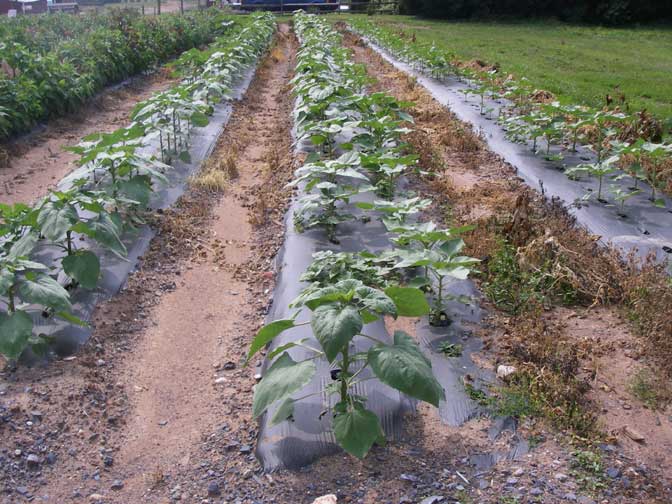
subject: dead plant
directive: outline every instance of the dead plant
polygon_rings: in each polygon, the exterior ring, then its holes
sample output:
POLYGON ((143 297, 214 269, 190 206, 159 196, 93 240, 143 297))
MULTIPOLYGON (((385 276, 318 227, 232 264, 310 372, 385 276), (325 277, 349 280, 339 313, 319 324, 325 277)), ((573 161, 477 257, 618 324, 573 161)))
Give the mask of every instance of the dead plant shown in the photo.
POLYGON ((628 317, 642 337, 648 350, 648 354, 652 359, 668 377, 672 379, 672 282, 666 270, 667 264, 659 262, 653 253, 643 261, 638 260, 632 253, 626 265, 622 285, 624 290, 625 306, 628 317))

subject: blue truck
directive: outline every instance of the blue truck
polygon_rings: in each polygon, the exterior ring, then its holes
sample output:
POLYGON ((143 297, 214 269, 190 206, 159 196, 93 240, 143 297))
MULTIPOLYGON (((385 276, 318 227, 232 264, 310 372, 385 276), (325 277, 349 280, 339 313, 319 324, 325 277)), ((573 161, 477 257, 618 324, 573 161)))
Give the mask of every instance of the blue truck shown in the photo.
POLYGON ((243 9, 254 9, 275 10, 282 10, 289 11, 301 9, 308 10, 314 9, 321 10, 338 10, 342 0, 241 0, 233 3, 238 5, 243 9))

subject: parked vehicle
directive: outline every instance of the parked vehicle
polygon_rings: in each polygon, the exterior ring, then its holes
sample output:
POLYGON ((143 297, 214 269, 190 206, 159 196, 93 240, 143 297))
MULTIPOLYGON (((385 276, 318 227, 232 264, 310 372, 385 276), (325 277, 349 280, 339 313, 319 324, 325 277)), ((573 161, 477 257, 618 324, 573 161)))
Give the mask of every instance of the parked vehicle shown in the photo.
POLYGON ((240 8, 248 10, 256 9, 271 10, 285 10, 290 11, 299 9, 308 10, 338 10, 341 2, 340 0, 240 0, 238 3, 240 8))

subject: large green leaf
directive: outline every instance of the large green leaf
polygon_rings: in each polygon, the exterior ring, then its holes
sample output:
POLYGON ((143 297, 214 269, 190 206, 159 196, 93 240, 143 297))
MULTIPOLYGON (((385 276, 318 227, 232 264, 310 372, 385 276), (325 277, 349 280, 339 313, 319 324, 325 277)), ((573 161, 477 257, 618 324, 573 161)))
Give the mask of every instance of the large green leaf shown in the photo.
POLYGON ((24 235, 12 245, 8 254, 8 259, 11 261, 15 260, 21 257, 27 257, 31 253, 35 246, 37 242, 38 238, 37 234, 33 232, 29 232, 24 235))
POLYGON ((367 286, 356 288, 356 297, 359 302, 361 302, 368 311, 383 314, 388 314, 397 317, 397 308, 393 300, 381 291, 367 286))
POLYGON ((209 123, 209 119, 207 115, 202 112, 198 111, 196 111, 191 115, 191 120, 193 125, 199 127, 204 127, 208 125, 209 123))
POLYGON ((264 347, 279 334, 295 325, 294 320, 292 319, 284 319, 282 320, 277 320, 261 328, 251 343, 249 352, 246 361, 247 362, 260 350, 264 347))
POLYGON ((90 251, 78 251, 73 254, 63 258, 62 263, 64 271, 69 277, 74 279, 82 286, 87 289, 95 289, 100 275, 100 262, 96 254, 90 251))
POLYGON ((0 353, 9 359, 18 359, 24 349, 27 345, 32 333, 33 322, 28 314, 24 312, 19 311, 9 315, 5 314, 0 314, 0 353))
POLYGON ((460 237, 455 239, 449 240, 443 243, 440 247, 441 251, 450 256, 453 256, 457 254, 463 249, 465 245, 464 241, 460 237))
POLYGON ((65 237, 66 233, 79 219, 76 209, 72 206, 67 204, 61 206, 52 202, 47 202, 41 209, 37 219, 39 224, 41 233, 48 239, 54 242, 61 242, 65 237))
POLYGON ((374 373, 382 382, 412 397, 425 401, 438 407, 440 400, 445 398, 444 390, 433 375, 430 361, 424 356, 418 346, 409 335, 402 331, 395 331, 394 336, 394 345, 377 345, 370 348, 368 354, 369 362, 374 373))
POLYGON ((356 407, 351 411, 338 414, 334 417, 333 424, 334 435, 339 445, 348 453, 360 459, 364 458, 375 442, 384 440, 384 434, 378 418, 376 414, 363 408, 356 407))
POLYGON ((122 181, 118 183, 119 192, 124 196, 130 200, 138 202, 141 206, 145 206, 148 204, 152 190, 150 177, 146 175, 138 175, 126 180, 122 181))
POLYGON ((311 325, 314 334, 320 343, 329 362, 333 362, 344 346, 348 344, 350 340, 362 330, 363 324, 363 320, 356 307, 339 303, 321 305, 315 309, 312 316, 311 325))
POLYGON ((23 301, 57 309, 58 310, 70 310, 71 306, 68 293, 57 281, 50 277, 45 275, 41 275, 33 279, 23 279, 19 284, 18 289, 19 295, 23 301))
POLYGON ((407 287, 391 286, 385 289, 385 294, 394 301, 397 311, 400 316, 411 317, 418 317, 429 313, 430 307, 423 292, 415 287, 407 287))
POLYGON ((81 222, 77 223, 73 228, 74 231, 84 234, 88 236, 121 257, 125 257, 127 253, 126 247, 121 241, 119 234, 120 230, 118 225, 114 221, 110 215, 106 214, 101 214, 96 218, 85 223, 81 222))
POLYGON ((288 397, 281 402, 273 416, 270 421, 271 426, 275 425, 292 417, 294 413, 294 404, 295 402, 292 398, 288 397))
POLYGON ((255 386, 253 404, 253 414, 255 418, 261 415, 272 404, 277 401, 288 397, 308 384, 316 372, 316 367, 313 361, 309 360, 296 363, 286 351, 275 361, 261 381, 255 386))
POLYGON ((9 288, 13 285, 15 277, 14 273, 3 268, 0 272, 0 296, 5 296, 8 292, 9 288))

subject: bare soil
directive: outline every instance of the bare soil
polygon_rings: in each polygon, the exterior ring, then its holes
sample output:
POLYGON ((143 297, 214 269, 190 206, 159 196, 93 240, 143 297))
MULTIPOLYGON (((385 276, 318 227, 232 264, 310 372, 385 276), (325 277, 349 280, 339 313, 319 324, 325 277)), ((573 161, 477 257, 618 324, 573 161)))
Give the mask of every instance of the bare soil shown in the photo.
POLYGON ((171 78, 166 68, 161 68, 157 72, 132 78, 123 84, 102 92, 84 107, 69 115, 53 119, 33 132, 0 146, 0 150, 8 152, 8 159, 0 167, 0 201, 6 204, 23 203, 29 204, 43 196, 76 167, 77 156, 63 148, 77 145, 85 135, 101 132, 111 132, 128 124, 131 111, 139 101, 146 99, 156 92, 164 90, 175 83, 175 79, 171 78))

